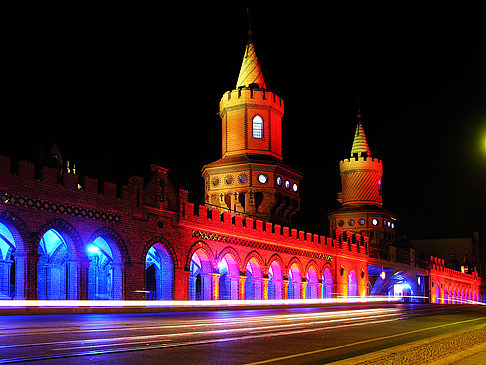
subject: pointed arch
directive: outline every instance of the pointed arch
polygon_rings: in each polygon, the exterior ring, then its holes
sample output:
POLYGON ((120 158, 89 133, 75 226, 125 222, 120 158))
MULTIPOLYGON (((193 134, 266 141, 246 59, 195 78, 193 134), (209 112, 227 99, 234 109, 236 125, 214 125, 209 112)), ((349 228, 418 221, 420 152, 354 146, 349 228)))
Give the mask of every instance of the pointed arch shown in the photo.
MULTIPOLYGON (((277 254, 273 254, 267 262, 264 273, 267 275, 272 264, 275 262, 278 264, 283 274, 284 270, 285 272, 286 266, 283 260, 280 255, 276 253, 277 254)), ((284 277, 285 279, 285 274, 284 277)))
POLYGON ((173 262, 174 268, 180 268, 179 263, 177 255, 175 250, 172 245, 165 237, 160 235, 152 238, 146 243, 143 250, 142 251, 141 261, 139 262, 145 262, 147 254, 151 247, 157 243, 159 243, 163 245, 171 255, 173 262))
POLYGON ((251 261, 249 260, 255 259, 258 264, 259 265, 263 275, 267 275, 268 273, 268 268, 265 266, 264 261, 260 254, 256 251, 252 251, 246 256, 244 261, 243 262, 242 268, 246 268, 248 263, 251 261))
POLYGON ((317 276, 319 276, 321 272, 320 273, 319 267, 315 261, 314 260, 310 260, 307 264, 305 269, 305 273, 307 273, 310 268, 313 268, 317 276))
MULTIPOLYGON (((218 262, 225 258, 227 255, 231 256, 235 263, 238 271, 238 274, 241 275, 244 273, 244 267, 242 266, 242 262, 238 253, 233 247, 227 246, 218 254, 217 260, 218 262)), ((235 274, 237 273, 233 273, 231 274, 235 274)))
POLYGON ((179 265, 176 253, 172 245, 162 236, 158 236, 149 240, 145 246, 142 252, 145 271, 145 281, 146 299, 153 300, 174 300, 174 286, 175 268, 179 265))
POLYGON ((12 234, 16 244, 18 243, 22 245, 16 248, 17 253, 21 249, 23 254, 27 253, 32 251, 33 247, 32 246, 31 234, 23 220, 18 216, 12 212, 5 210, 0 210, 0 222, 6 225, 12 234))
POLYGON ((58 232, 62 237, 64 239, 68 249, 68 253, 71 259, 78 259, 83 257, 83 245, 82 240, 79 234, 75 228, 68 222, 62 219, 56 219, 47 223, 41 227, 35 236, 34 253, 38 251, 40 242, 45 233, 52 229, 58 232))
POLYGON ((87 242, 85 251, 90 261, 88 269, 88 299, 101 299, 108 300, 113 299, 120 300, 124 298, 124 265, 129 262, 128 252, 125 244, 119 233, 108 227, 103 227, 93 232, 87 242))
POLYGON ((26 245, 32 245, 29 232, 24 222, 16 215, 6 210, 0 212, 0 298, 17 299, 25 299, 26 295, 26 272, 27 268, 26 255, 32 249, 26 245))
POLYGON ((86 247, 99 237, 103 238, 116 246, 113 259, 117 263, 126 263, 130 262, 130 258, 125 242, 117 232, 109 227, 103 227, 93 232, 88 240, 86 241, 86 247))
POLYGON ((70 300, 79 298, 79 285, 80 281, 79 274, 80 263, 82 258, 86 257, 82 250, 83 246, 79 233, 75 230, 73 226, 63 219, 55 219, 42 226, 36 236, 35 247, 35 251, 41 255, 37 265, 37 294, 39 299, 66 299, 70 300))
POLYGON ((213 271, 214 272, 216 272, 216 262, 214 254, 209 246, 205 242, 201 241, 198 241, 192 245, 187 254, 185 264, 185 268, 183 268, 187 271, 191 271, 191 261, 193 256, 196 251, 201 250, 206 254, 210 264, 213 271))
POLYGON ((301 281, 305 279, 304 275, 304 271, 303 266, 301 262, 298 258, 294 256, 290 261, 286 268, 286 272, 287 278, 288 280, 288 274, 294 264, 297 268, 300 274, 300 277, 301 281))

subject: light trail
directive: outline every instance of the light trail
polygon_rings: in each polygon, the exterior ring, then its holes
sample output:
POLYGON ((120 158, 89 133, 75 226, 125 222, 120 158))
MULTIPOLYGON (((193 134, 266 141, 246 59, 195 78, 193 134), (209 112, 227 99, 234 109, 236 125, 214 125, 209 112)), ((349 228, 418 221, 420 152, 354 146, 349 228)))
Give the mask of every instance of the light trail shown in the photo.
MULTIPOLYGON (((235 324, 232 320, 215 324, 219 326, 224 325, 237 328, 220 329, 199 331, 174 332, 159 334, 128 336, 109 338, 102 338, 17 344, 2 346, 0 350, 5 351, 9 350, 36 349, 42 353, 28 357, 19 357, 0 360, 0 363, 18 361, 25 361, 35 359, 44 359, 109 353, 193 345, 271 337, 320 331, 394 321, 403 314, 400 310, 392 309, 370 309, 366 310, 344 311, 321 313, 278 315, 268 315, 261 318, 253 317, 251 321, 240 320, 235 324), (262 319, 271 323, 254 327, 248 325, 261 324, 262 319), (284 317, 288 317, 286 323, 280 323, 284 317), (66 355, 59 353, 69 351, 66 355), (295 321, 289 324, 288 321, 295 321)), ((176 328, 179 326, 159 326, 155 328, 170 329, 176 328)), ((211 319, 207 322, 199 325, 210 326, 214 325, 211 319)), ((106 331, 118 331, 112 328, 106 331)), ((182 327, 190 327, 188 324, 182 327)))
MULTIPOLYGON (((197 323, 193 323, 172 325, 129 327, 124 327, 118 328, 114 327, 106 328, 87 328, 84 326, 78 329, 69 328, 62 331, 54 331, 50 330, 48 334, 82 333, 88 331, 93 332, 103 332, 147 330, 161 330, 178 329, 217 326, 215 327, 245 325, 244 330, 254 329, 275 328, 282 328, 302 325, 301 323, 285 324, 281 324, 263 327, 247 327, 255 324, 259 325, 266 322, 275 323, 293 321, 305 321, 305 325, 331 323, 341 321, 389 316, 397 316, 403 313, 399 309, 391 308, 379 308, 377 309, 370 309, 313 313, 306 313, 283 315, 274 315, 254 316, 242 318, 232 318, 229 322, 227 319, 215 318, 197 323), (309 320, 315 320, 310 323, 309 320)), ((45 328, 41 328, 27 331, 21 328, 12 329, 4 328, 0 328, 3 332, 0 337, 19 336, 25 336, 37 334, 45 332, 45 328)), ((210 333, 207 331, 199 331, 201 332, 181 333, 167 334, 167 336, 173 335, 175 336, 188 334, 210 333)), ((231 329, 228 330, 220 330, 225 332, 232 331, 231 329)), ((211 333, 218 332, 213 330, 211 333)))
MULTIPOLYGON (((216 300, 194 301, 186 301, 130 300, 0 300, 0 308, 19 307, 117 307, 213 307, 236 306, 272 306, 276 305, 335 304, 367 303, 386 302, 400 302, 404 297, 393 297, 373 296, 371 297, 357 297, 314 299, 296 299, 274 300, 216 300)), ((413 297, 422 299, 427 297, 413 297)))

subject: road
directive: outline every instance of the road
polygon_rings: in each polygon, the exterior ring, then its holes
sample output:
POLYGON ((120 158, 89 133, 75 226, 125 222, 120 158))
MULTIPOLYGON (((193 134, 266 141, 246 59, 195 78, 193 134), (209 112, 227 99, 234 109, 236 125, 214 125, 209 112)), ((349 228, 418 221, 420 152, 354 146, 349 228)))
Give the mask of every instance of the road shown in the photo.
POLYGON ((323 307, 245 310, 222 310, 162 313, 127 313, 0 316, 0 363, 36 361, 36 364, 84 364, 88 362, 95 364, 217 364, 274 363, 297 364, 323 363, 355 356, 406 343, 479 325, 486 323, 486 306, 411 304, 370 304, 364 305, 340 305, 323 307))

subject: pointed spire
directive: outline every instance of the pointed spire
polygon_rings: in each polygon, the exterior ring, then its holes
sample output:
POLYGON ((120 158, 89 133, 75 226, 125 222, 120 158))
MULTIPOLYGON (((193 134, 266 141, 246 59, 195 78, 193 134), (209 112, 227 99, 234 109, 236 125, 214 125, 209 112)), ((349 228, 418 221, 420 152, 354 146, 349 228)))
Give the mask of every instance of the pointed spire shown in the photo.
POLYGON ((372 156, 367 142, 362 123, 362 116, 360 108, 360 101, 358 97, 357 99, 358 107, 358 111, 357 115, 358 123, 356 129, 353 143, 351 152, 351 156, 355 156, 356 153, 360 157, 364 152, 368 157, 372 156))
POLYGON ((255 51, 255 48, 253 42, 253 30, 252 25, 250 19, 250 15, 248 7, 247 9, 247 13, 249 25, 248 33, 249 39, 245 51, 242 64, 238 78, 236 88, 243 87, 247 87, 252 84, 257 84, 259 88, 266 88, 266 87, 261 70, 255 51))

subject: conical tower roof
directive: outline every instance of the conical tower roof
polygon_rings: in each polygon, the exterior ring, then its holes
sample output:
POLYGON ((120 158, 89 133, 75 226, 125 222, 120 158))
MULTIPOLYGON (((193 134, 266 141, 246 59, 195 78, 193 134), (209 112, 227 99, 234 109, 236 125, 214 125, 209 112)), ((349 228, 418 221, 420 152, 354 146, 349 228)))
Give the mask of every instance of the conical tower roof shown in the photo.
POLYGON ((363 151, 367 156, 371 156, 371 154, 366 138, 361 120, 358 115, 358 122, 351 151, 351 157, 358 153, 358 156, 362 156, 363 151))
POLYGON ((259 88, 265 89, 266 87, 261 70, 255 51, 255 48, 251 40, 247 43, 244 55, 242 64, 238 78, 236 88, 243 87, 247 87, 251 84, 257 84, 259 88))

